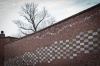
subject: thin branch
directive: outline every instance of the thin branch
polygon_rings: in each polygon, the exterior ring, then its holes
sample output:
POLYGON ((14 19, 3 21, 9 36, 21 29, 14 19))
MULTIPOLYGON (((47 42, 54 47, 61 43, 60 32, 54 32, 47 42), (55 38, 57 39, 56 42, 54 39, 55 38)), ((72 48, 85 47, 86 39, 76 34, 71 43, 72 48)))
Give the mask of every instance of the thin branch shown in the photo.
POLYGON ((29 35, 27 33, 22 31, 22 30, 19 31, 25 35, 29 35))
POLYGON ((24 15, 20 15, 22 16, 30 23, 32 23, 30 19, 26 16, 24 15))
POLYGON ((47 14, 45 11, 45 8, 44 10, 44 15, 42 19, 40 20, 36 26, 36 29, 40 23, 44 20, 47 14))

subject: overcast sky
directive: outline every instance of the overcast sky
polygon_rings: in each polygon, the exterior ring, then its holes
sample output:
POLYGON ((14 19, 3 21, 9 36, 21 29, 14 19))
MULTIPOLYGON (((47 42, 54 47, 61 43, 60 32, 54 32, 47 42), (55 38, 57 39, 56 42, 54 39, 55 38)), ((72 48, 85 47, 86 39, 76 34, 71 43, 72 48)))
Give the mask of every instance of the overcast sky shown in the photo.
POLYGON ((72 15, 73 15, 88 8, 93 6, 99 3, 100 3, 100 0, 0 0, 0 31, 3 30, 5 32, 6 36, 13 36, 13 35, 18 33, 18 29, 17 27, 13 22, 13 20, 21 19, 21 18, 18 12, 21 10, 21 6, 25 4, 23 3, 29 3, 27 2, 31 3, 30 2, 38 3, 40 8, 42 7, 46 7, 46 8, 49 12, 51 15, 52 16, 54 16, 57 22, 71 16, 72 15))

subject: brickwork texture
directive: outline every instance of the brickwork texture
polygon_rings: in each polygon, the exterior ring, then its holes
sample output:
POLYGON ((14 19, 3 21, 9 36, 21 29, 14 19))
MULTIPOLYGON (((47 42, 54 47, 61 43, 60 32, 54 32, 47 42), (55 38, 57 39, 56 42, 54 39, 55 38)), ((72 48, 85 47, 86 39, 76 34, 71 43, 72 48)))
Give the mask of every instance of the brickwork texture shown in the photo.
POLYGON ((36 33, 29 35, 18 40, 4 45, 4 51, 5 56, 4 61, 5 66, 100 66, 100 4, 97 5, 84 11, 73 16, 63 20, 58 23, 44 29, 36 33))
POLYGON ((3 46, 4 42, 3 38, 0 38, 0 66, 4 66, 4 44, 3 46))

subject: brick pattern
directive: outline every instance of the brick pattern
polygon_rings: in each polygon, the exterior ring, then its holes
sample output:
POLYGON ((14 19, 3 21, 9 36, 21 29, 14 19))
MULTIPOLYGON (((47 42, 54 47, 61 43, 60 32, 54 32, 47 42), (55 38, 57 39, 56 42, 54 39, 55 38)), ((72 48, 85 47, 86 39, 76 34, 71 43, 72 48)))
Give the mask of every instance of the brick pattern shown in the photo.
POLYGON ((3 38, 0 37, 0 66, 4 66, 4 62, 3 64, 4 60, 4 44, 3 46, 4 42, 3 38))
POLYGON ((90 51, 94 52, 98 52, 100 49, 100 28, 98 29, 94 31, 95 30, 90 30, 85 33, 86 32, 81 32, 76 36, 72 39, 68 40, 64 40, 56 41, 52 44, 50 45, 52 46, 49 46, 38 48, 33 52, 24 52, 26 53, 21 56, 17 56, 14 58, 12 58, 7 61, 5 61, 5 66, 30 66, 30 65, 34 66, 38 63, 47 62, 47 63, 51 63, 53 60, 58 59, 68 59, 68 58, 72 60, 77 56, 81 54, 79 53, 83 53, 86 54, 92 52, 90 51))

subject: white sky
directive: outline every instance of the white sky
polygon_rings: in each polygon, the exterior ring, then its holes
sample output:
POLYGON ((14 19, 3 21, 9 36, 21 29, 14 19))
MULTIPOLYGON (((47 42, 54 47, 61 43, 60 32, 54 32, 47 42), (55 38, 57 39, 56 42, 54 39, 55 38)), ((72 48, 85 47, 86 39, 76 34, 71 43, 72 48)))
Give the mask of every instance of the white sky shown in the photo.
POLYGON ((100 0, 0 0, 0 31, 3 30, 5 32, 6 36, 12 36, 18 33, 18 29, 17 27, 13 22, 13 20, 22 19, 19 14, 18 12, 21 10, 21 6, 25 4, 23 3, 31 2, 38 3, 40 8, 42 7, 46 7, 46 8, 51 15, 52 16, 54 16, 57 22, 71 16, 72 15, 73 15, 92 6, 97 4, 100 3, 100 0))

